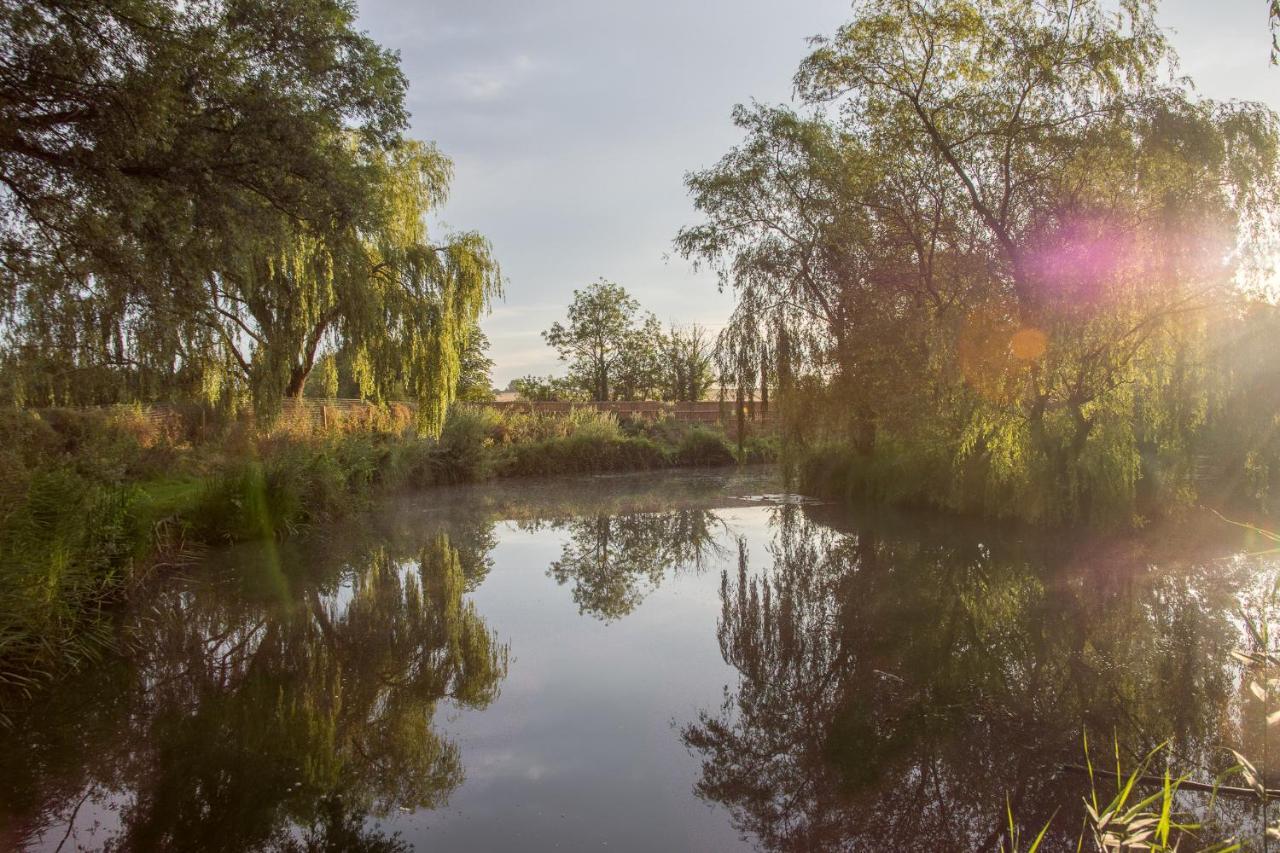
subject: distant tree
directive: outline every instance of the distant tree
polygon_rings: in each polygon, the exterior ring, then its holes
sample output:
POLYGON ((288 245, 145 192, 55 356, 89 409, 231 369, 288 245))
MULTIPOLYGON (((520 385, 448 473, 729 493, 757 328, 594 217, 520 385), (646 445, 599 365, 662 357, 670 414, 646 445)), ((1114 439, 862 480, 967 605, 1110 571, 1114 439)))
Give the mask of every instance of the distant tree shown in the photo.
POLYGON ((326 353, 317 362, 306 382, 304 396, 314 398, 331 399, 338 396, 341 383, 341 379, 337 355, 333 353, 326 353))
POLYGON ((663 399, 673 401, 700 401, 715 383, 715 373, 713 365, 713 348, 705 329, 696 323, 685 327, 672 326, 669 332, 663 336, 660 343, 661 381, 661 394, 663 399))
POLYGON ((585 400, 585 394, 564 377, 527 375, 511 381, 508 389, 514 391, 524 400, 545 402, 552 401, 585 400))
POLYGON ((1269 20, 1272 40, 1271 59, 1272 65, 1276 64, 1280 55, 1280 0, 1269 0, 1269 20))
POLYGON ((478 325, 473 327, 467 338, 460 355, 460 369, 456 392, 456 399, 466 402, 485 402, 494 398, 491 375, 494 363, 488 355, 489 340, 478 325))
POLYGON ((542 334, 548 344, 557 350, 562 360, 569 362, 569 381, 595 400, 605 400, 646 395, 656 385, 656 361, 655 350, 661 331, 652 315, 641 316, 639 304, 625 289, 615 283, 601 279, 583 290, 575 290, 568 312, 567 324, 556 323, 542 334))
POLYGON ((613 398, 621 400, 650 400, 661 396, 664 377, 663 353, 665 337, 661 324, 654 315, 648 314, 628 338, 622 350, 613 389, 613 398))

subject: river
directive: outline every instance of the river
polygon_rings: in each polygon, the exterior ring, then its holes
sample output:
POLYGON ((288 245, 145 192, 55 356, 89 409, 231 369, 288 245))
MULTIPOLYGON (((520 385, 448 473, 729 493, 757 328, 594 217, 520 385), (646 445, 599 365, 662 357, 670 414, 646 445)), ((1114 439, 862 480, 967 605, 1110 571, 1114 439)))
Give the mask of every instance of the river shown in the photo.
MULTIPOLYGON (((1207 781, 1235 762, 1226 746, 1259 759, 1280 749, 1264 718, 1275 707, 1251 695, 1244 665, 1231 657, 1272 614, 1277 563, 1243 532, 1215 520, 1132 536, 1055 536, 928 515, 862 511, 787 495, 770 469, 509 482, 443 489, 395 499, 351 522, 281 542, 222 548, 149 584, 120 616, 116 651, 41 695, 0 736, 0 846, 35 851, 83 849, 282 850, 998 850, 1011 812, 1026 840, 1049 821, 1046 849, 1075 849, 1090 779, 1070 766, 1084 763, 1084 734, 1094 763, 1114 770, 1117 743, 1125 766, 1168 739, 1148 772, 1181 771, 1207 781)), ((1260 837, 1262 810, 1249 798, 1182 792, 1177 807, 1210 822, 1206 837, 1260 837)))

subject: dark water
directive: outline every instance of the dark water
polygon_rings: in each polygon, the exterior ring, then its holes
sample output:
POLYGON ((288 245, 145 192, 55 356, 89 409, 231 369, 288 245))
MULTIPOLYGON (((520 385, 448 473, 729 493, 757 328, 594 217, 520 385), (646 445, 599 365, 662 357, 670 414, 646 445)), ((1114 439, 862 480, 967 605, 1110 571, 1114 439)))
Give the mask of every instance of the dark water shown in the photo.
MULTIPOLYGON (((1227 745, 1253 756, 1280 755, 1280 742, 1264 743, 1265 707, 1246 690, 1230 651, 1250 643, 1244 619, 1263 620, 1276 561, 1242 554, 1253 545, 1222 524, 1121 540, 1057 539, 922 516, 867 515, 832 506, 742 499, 781 490, 768 474, 685 474, 510 484, 438 491, 399 501, 367 519, 294 542, 221 551, 143 595, 121 619, 121 652, 47 694, 0 739, 0 846, 27 849, 530 850, 938 850, 999 849, 1008 803, 1027 838, 1052 817, 1048 849, 1075 848, 1088 778, 1061 765, 1082 762, 1082 731, 1090 733, 1095 762, 1114 767, 1117 742, 1124 762, 1171 738, 1151 772, 1162 773, 1165 760, 1205 781, 1233 763, 1227 745)), ((1178 806, 1215 821, 1205 835, 1259 837, 1260 809, 1246 798, 1188 793, 1178 806)))

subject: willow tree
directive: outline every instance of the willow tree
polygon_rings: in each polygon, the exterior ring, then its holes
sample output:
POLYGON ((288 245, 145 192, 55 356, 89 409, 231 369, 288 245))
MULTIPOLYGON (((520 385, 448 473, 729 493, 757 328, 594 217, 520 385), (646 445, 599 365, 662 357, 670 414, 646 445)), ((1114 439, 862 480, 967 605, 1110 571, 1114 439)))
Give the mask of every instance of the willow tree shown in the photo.
POLYGON ((791 352, 839 403, 829 408, 864 461, 861 471, 887 473, 870 491, 1044 521, 1083 516, 1129 517, 1147 447, 1179 456, 1158 460, 1170 492, 1187 494, 1189 446, 1198 425, 1195 363, 1206 311, 1230 295, 1249 258, 1262 256, 1276 210, 1277 119, 1263 106, 1198 100, 1184 83, 1161 76, 1176 61, 1148 3, 1126 3, 1118 16, 1089 1, 874 0, 803 62, 796 83, 812 117, 762 108, 737 113, 748 141, 689 183, 708 221, 678 238, 685 253, 717 263, 740 300, 727 344, 735 354, 787 329, 791 352))
POLYGON ((65 0, 0 1, 0 275, 0 302, 7 383, 16 402, 46 403, 148 399, 201 394, 224 366, 208 340, 218 333, 188 322, 205 305, 208 277, 227 261, 227 250, 253 243, 275 227, 263 223, 265 212, 300 223, 350 222, 366 216, 373 201, 360 172, 349 167, 349 134, 368 147, 395 146, 406 124, 405 81, 395 56, 355 28, 356 10, 351 0, 135 0, 89 4, 65 0))
POLYGON ((500 280, 489 244, 473 232, 430 241, 424 219, 447 195, 451 164, 431 146, 404 140, 406 84, 396 56, 356 29, 352 0, 134 0, 87 5, 70 0, 0 1, 0 327, 0 362, 5 396, 17 404, 56 404, 191 398, 236 402, 248 397, 269 411, 283 396, 299 395, 318 357, 340 349, 351 356, 361 393, 374 398, 404 392, 419 401, 423 427, 437 429, 456 386, 463 339, 500 280))
POLYGON ((406 141, 390 148, 356 152, 356 166, 372 187, 378 205, 365 220, 319 228, 282 219, 277 230, 210 277, 208 304, 200 323, 216 330, 221 343, 257 400, 269 404, 281 396, 299 397, 319 356, 327 350, 348 349, 361 394, 375 399, 385 397, 390 388, 403 389, 418 403, 421 426, 437 432, 457 388, 463 350, 482 309, 500 289, 500 272, 487 241, 476 233, 451 234, 438 244, 429 239, 425 218, 446 199, 452 163, 431 145, 406 141))

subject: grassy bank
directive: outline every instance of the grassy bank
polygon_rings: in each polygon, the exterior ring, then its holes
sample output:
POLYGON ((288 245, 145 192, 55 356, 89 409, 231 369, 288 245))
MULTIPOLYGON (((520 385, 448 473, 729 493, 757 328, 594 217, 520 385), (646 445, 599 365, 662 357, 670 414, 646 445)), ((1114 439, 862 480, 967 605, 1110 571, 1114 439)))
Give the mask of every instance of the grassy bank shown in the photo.
MULTIPOLYGON (((112 642, 106 610, 150 571, 195 560, 203 547, 219 543, 283 536, 367 507, 376 496, 390 492, 500 477, 734 464, 739 456, 719 431, 671 422, 628 422, 589 411, 552 418, 461 407, 452 412, 438 440, 414 435, 409 411, 393 407, 350 417, 334 417, 323 428, 278 426, 267 430, 236 419, 212 425, 196 417, 159 422, 129 410, 10 412, 0 417, 0 701, 36 688, 43 679, 93 658, 112 642)), ((772 456, 770 444, 752 440, 742 455, 753 462, 772 456)))
POLYGON ((988 455, 960 459, 943 446, 925 454, 889 439, 878 443, 872 452, 860 452, 846 443, 831 441, 785 448, 781 453, 789 469, 795 473, 797 488, 807 494, 850 503, 930 510, 979 518, 1010 521, 1045 528, 1089 528, 1097 531, 1138 529, 1157 521, 1181 518, 1201 505, 1264 525, 1273 525, 1280 514, 1280 482, 1273 471, 1263 471, 1270 480, 1251 482, 1240 472, 1216 470, 1213 466, 1175 463, 1155 452, 1142 456, 1121 473, 1107 472, 1091 477, 1057 477, 1031 465, 999 473, 988 455))

